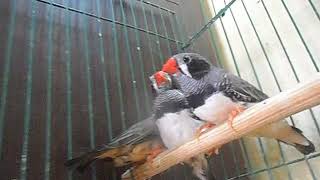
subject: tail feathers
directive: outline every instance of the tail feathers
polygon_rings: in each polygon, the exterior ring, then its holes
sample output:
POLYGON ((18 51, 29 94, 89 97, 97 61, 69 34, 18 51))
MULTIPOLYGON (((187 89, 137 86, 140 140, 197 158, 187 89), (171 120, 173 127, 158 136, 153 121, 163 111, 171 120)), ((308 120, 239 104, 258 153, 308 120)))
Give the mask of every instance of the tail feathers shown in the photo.
POLYGON ((282 142, 292 146, 294 147, 300 152, 305 155, 307 155, 315 151, 315 148, 312 142, 305 137, 300 129, 297 128, 289 125, 286 121, 277 121, 279 122, 272 123, 268 125, 261 128, 255 130, 248 135, 251 136, 256 136, 261 137, 274 138, 282 142))
POLYGON ((295 143, 293 146, 300 152, 305 155, 307 155, 311 153, 315 152, 315 148, 314 144, 303 135, 301 130, 295 127, 292 127, 292 129, 298 133, 305 138, 305 139, 308 143, 308 145, 306 145, 295 143))
MULTIPOLYGON (((76 169, 81 173, 83 173, 86 168, 93 162, 98 159, 98 156, 102 154, 105 151, 101 151, 96 150, 89 152, 73 159, 71 159, 65 162, 65 166, 69 167, 67 168, 76 169)), ((112 160, 110 159, 112 158, 108 159, 106 160, 112 160)))

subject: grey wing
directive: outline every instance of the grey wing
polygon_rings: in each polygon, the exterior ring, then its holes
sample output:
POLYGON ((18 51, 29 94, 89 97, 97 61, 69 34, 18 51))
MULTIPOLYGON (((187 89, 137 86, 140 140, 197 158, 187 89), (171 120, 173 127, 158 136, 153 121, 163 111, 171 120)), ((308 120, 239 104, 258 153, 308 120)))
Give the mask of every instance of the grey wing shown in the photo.
POLYGON ((132 145, 137 144, 152 138, 156 136, 158 136, 158 131, 155 123, 154 116, 150 116, 150 117, 139 122, 133 125, 125 131, 118 136, 113 139, 108 145, 106 146, 111 148, 118 147, 124 145, 132 145))
POLYGON ((173 90, 168 90, 160 93, 156 98, 153 103, 153 109, 155 116, 156 119, 160 118, 164 113, 173 112, 177 112, 178 110, 190 108, 189 104, 186 98, 185 94, 184 94, 179 90, 175 89, 173 90))
POLYGON ((195 108, 200 106, 204 104, 206 99, 209 97, 216 91, 214 86, 209 83, 192 78, 182 74, 178 76, 172 76, 172 80, 173 88, 179 90, 185 94, 185 98, 186 98, 188 102, 190 107, 195 108))
POLYGON ((230 96, 234 95, 235 96, 231 98, 235 98, 237 100, 237 97, 241 97, 238 100, 241 101, 253 103, 262 101, 268 98, 268 96, 264 93, 248 82, 244 80, 239 77, 227 72, 224 70, 219 68, 213 67, 212 72, 211 70, 207 77, 210 82, 210 83, 215 85, 224 80, 224 78, 228 78, 228 80, 231 84, 230 89, 230 96))

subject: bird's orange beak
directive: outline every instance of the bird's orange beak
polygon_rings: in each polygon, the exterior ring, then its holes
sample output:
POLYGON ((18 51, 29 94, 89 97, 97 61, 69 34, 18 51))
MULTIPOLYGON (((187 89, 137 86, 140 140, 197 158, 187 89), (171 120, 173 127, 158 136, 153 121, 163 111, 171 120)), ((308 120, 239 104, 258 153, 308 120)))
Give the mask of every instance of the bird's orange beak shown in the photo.
POLYGON ((157 72, 153 75, 155 80, 157 84, 157 86, 159 86, 169 83, 169 80, 167 75, 166 77, 166 73, 162 71, 159 71, 157 72))
POLYGON ((171 59, 170 57, 164 65, 163 64, 162 71, 167 73, 170 74, 174 74, 178 72, 179 71, 177 63, 175 59, 171 57, 171 59))

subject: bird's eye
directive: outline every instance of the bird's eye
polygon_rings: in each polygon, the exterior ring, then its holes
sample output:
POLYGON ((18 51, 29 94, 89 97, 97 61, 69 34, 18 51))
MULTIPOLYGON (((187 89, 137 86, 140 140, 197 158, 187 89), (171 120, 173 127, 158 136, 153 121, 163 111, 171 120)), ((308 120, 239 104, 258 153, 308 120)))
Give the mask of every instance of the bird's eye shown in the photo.
POLYGON ((191 57, 189 56, 185 56, 184 55, 183 60, 186 64, 190 62, 191 61, 191 57))

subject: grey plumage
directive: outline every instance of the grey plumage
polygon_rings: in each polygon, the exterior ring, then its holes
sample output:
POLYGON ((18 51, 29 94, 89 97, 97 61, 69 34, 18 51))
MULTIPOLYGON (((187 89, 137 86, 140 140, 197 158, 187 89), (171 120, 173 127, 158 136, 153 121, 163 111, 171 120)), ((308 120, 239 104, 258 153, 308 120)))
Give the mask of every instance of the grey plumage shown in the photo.
MULTIPOLYGON (((178 90, 166 90, 168 91, 161 92, 154 102, 154 110, 157 118, 156 123, 159 130, 160 135, 163 142, 168 149, 172 149, 177 147, 193 139, 196 132, 197 128, 204 123, 194 118, 185 94, 178 90)), ((201 180, 207 180, 208 163, 206 159, 204 154, 200 154, 186 161, 187 164, 193 168, 193 174, 197 176, 201 180)))
MULTIPOLYGON (((221 83, 227 79, 229 85, 226 91, 223 92, 224 96, 231 99, 234 103, 234 105, 239 104, 247 108, 254 104, 262 101, 268 98, 267 95, 248 82, 220 68, 211 65, 205 58, 198 54, 194 53, 182 53, 171 57, 176 60, 177 65, 183 74, 192 78, 200 83, 209 84, 216 90, 222 85, 221 83)), ((299 151, 305 155, 314 152, 315 148, 312 142, 305 137, 299 129, 291 126, 285 121, 279 121, 255 130, 247 136, 261 137, 274 138, 280 141, 293 146, 299 151)), ((212 100, 207 106, 203 106, 197 111, 202 113, 203 117, 212 117, 214 111, 211 107, 218 108, 220 104, 212 100)), ((179 83, 187 84, 192 81, 185 79, 179 83)), ((224 102, 229 102, 228 100, 222 98, 224 102)), ((176 87, 184 87, 181 84, 176 87)), ((183 90, 188 92, 188 89, 183 90)))
MULTIPOLYGON (((109 143, 93 150, 85 153, 79 156, 69 160, 65 162, 66 166, 71 169, 76 169, 80 172, 83 172, 90 164, 99 159, 103 159, 113 163, 113 165, 117 167, 132 164, 136 162, 142 161, 147 159, 148 154, 143 154, 138 156, 133 153, 133 151, 137 151, 137 149, 147 151, 145 152, 152 151, 153 147, 159 145, 163 146, 159 136, 159 132, 155 123, 155 117, 153 113, 151 116, 133 125, 116 137, 112 139, 109 143)), ((156 96, 159 92, 155 92, 156 96)))
POLYGON ((144 141, 155 136, 158 136, 158 130, 155 123, 155 119, 154 115, 151 115, 151 116, 143 120, 138 122, 130 127, 125 131, 116 137, 112 139, 112 141, 105 146, 108 147, 118 147, 124 145, 131 145, 143 142, 144 141))

